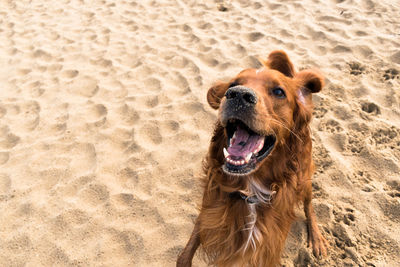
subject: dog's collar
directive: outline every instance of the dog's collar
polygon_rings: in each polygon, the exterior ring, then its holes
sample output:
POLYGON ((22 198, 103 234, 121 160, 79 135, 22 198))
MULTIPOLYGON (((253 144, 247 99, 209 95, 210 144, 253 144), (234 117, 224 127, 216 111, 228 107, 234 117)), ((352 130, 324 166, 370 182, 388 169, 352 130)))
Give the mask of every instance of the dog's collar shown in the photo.
POLYGON ((271 201, 276 192, 274 191, 266 195, 263 195, 262 198, 264 200, 261 200, 255 195, 249 196, 239 191, 235 191, 228 194, 231 199, 241 199, 245 201, 246 203, 251 204, 258 204, 262 202, 264 203, 266 202, 265 200, 267 200, 270 205, 270 203, 271 201))

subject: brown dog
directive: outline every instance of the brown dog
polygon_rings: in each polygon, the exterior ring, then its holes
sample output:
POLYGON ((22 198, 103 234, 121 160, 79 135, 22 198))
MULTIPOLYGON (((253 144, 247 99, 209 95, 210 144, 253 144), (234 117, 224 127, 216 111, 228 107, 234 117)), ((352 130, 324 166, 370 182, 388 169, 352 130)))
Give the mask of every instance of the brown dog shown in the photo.
POLYGON ((178 257, 177 266, 191 266, 192 259, 200 243, 210 264, 220 266, 276 266, 280 261, 280 256, 291 225, 295 218, 294 209, 299 202, 303 202, 307 220, 309 244, 313 246, 313 254, 318 257, 326 254, 327 242, 320 233, 312 205, 312 188, 311 177, 314 169, 311 152, 312 146, 309 125, 312 113, 312 98, 310 94, 319 92, 323 86, 323 77, 314 71, 306 70, 295 73, 294 68, 284 51, 274 51, 269 56, 262 69, 247 69, 242 71, 228 83, 219 83, 208 90, 207 99, 211 107, 220 111, 206 159, 204 169, 206 176, 202 206, 189 242, 178 257))

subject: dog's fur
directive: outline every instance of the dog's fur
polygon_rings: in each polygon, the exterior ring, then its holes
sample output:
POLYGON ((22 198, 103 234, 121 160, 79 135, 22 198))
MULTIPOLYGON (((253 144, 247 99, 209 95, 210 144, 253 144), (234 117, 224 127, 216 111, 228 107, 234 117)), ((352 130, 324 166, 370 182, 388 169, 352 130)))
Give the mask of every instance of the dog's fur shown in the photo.
POLYGON ((294 209, 300 202, 304 202, 304 209, 307 221, 309 245, 312 245, 314 255, 318 257, 326 254, 327 242, 320 233, 311 203, 312 195, 311 177, 314 169, 311 152, 312 146, 309 125, 312 113, 312 99, 311 94, 319 92, 323 86, 323 78, 317 71, 305 70, 296 73, 293 66, 284 51, 273 51, 263 63, 264 69, 247 69, 241 72, 228 83, 220 82, 208 90, 207 98, 211 107, 220 111, 204 166, 205 184, 201 209, 188 244, 178 257, 177 266, 190 266, 195 252, 200 244, 210 264, 220 266, 275 266, 279 264, 282 250, 291 225, 295 218, 294 209), (244 175, 227 172, 221 167, 226 164, 223 149, 228 141, 226 126, 227 90, 238 84, 253 91, 258 99, 251 113, 246 114, 244 122, 255 132, 265 135, 273 134, 276 138, 275 145, 267 157, 258 162, 254 170, 244 175), (258 201, 253 203, 240 198, 232 198, 230 193, 239 191, 245 196, 255 196, 258 201), (270 91, 278 86, 285 91, 285 98, 279 98, 270 91))

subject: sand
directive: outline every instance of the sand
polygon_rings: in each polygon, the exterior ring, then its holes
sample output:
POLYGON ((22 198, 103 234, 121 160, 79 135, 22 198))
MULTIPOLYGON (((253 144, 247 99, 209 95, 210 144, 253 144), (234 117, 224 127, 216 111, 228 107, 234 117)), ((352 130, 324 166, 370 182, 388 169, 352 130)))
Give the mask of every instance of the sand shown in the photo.
MULTIPOLYGON (((316 260, 307 246, 305 219, 300 208, 281 262, 287 266, 398 266, 400 261, 400 51, 400 4, 396 1, 349 0, 323 1, 214 1, 15 1, 0 2, 0 266, 173 266, 177 255, 188 240, 201 198, 201 162, 206 153, 216 114, 206 103, 206 92, 213 82, 231 77, 244 68, 260 66, 256 57, 265 57, 274 49, 284 49, 298 68, 319 68, 327 78, 327 86, 314 98, 315 109, 312 127, 317 170, 314 176, 314 203, 321 228, 330 245, 329 256, 322 260, 316 260)), ((206 266, 196 255, 194 266, 206 266)))

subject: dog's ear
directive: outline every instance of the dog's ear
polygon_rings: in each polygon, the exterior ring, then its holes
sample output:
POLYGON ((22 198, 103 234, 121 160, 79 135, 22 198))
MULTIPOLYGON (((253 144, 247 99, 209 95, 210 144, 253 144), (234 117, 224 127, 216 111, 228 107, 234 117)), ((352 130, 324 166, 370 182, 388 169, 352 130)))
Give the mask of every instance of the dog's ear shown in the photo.
POLYGON ((221 82, 217 82, 216 84, 211 87, 208 91, 207 96, 207 100, 210 106, 214 109, 218 109, 220 105, 221 100, 224 96, 224 95, 228 88, 228 83, 221 82))
POLYGON ((289 77, 293 77, 295 72, 294 67, 292 63, 285 52, 281 50, 277 50, 270 53, 267 60, 263 62, 264 65, 271 69, 277 70, 278 71, 282 73, 286 76, 289 77))
POLYGON ((300 81, 303 87, 307 88, 311 93, 316 93, 320 91, 324 85, 324 79, 322 75, 318 72, 314 70, 304 70, 297 73, 295 78, 300 81))
POLYGON ((299 87, 298 92, 298 97, 299 101, 306 105, 310 103, 311 101, 311 94, 314 93, 320 92, 322 88, 324 85, 324 79, 322 75, 318 72, 313 70, 304 70, 299 72, 295 75, 295 79, 298 83, 299 87))
POLYGON ((294 131, 302 131, 308 125, 311 120, 313 107, 312 106, 312 93, 316 93, 320 91, 324 85, 324 79, 322 75, 316 71, 312 70, 304 70, 297 73, 294 78, 296 82, 298 87, 297 92, 297 98, 298 102, 296 106, 296 110, 294 119, 295 123, 294 131))

